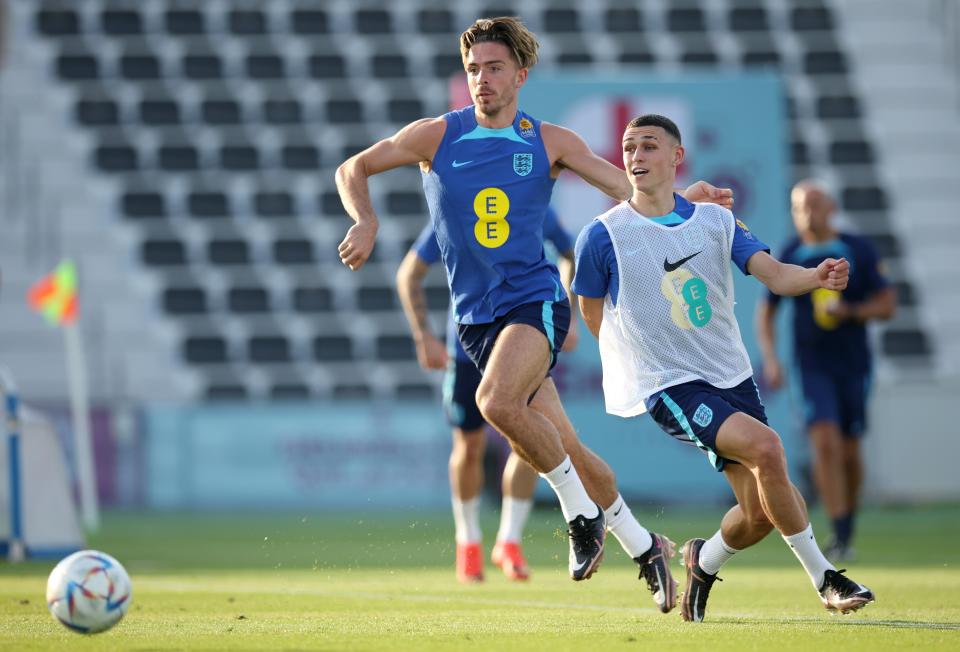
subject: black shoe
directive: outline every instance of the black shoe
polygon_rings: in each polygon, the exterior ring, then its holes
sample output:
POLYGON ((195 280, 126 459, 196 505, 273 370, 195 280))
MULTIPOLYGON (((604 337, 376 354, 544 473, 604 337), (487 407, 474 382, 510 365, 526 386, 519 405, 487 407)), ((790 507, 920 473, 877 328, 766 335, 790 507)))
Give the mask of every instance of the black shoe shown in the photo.
POLYGON ((668 562, 675 554, 675 544, 663 535, 651 533, 653 541, 651 548, 642 555, 634 558, 640 569, 640 579, 645 579, 648 587, 661 613, 668 613, 676 606, 677 598, 677 582, 673 579, 668 562))
POLYGON ((829 570, 825 571, 823 583, 819 590, 820 597, 826 609, 832 611, 838 611, 843 614, 855 611, 874 601, 875 597, 871 590, 851 580, 844 575, 845 569, 839 570, 829 570))
POLYGON ((702 622, 704 618, 707 600, 712 586, 719 578, 715 575, 708 574, 699 566, 699 553, 706 541, 700 538, 695 538, 686 542, 683 547, 682 554, 687 576, 687 581, 681 604, 681 614, 684 621, 702 622))
POLYGON ((587 579, 595 572, 603 557, 606 525, 603 510, 598 507, 598 516, 590 518, 580 515, 568 523, 568 534, 570 542, 569 563, 569 570, 572 580, 579 581, 587 579))

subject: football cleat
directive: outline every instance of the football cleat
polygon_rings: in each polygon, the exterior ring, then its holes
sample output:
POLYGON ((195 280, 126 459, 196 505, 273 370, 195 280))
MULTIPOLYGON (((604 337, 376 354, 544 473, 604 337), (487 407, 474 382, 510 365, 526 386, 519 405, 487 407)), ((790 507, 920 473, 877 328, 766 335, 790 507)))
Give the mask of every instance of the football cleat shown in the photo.
POLYGON ((875 597, 871 590, 851 580, 844 575, 845 569, 839 570, 829 570, 825 571, 823 583, 819 589, 819 593, 824 606, 828 611, 838 611, 843 615, 857 610, 874 601, 875 597))
POLYGON ((516 542, 499 541, 495 545, 491 553, 491 560, 494 565, 500 567, 506 577, 511 580, 522 581, 529 579, 530 573, 520 544, 516 542))
POLYGON ((640 569, 639 579, 645 579, 655 602, 662 613, 668 613, 676 606, 677 598, 677 583, 673 578, 669 565, 669 561, 675 554, 675 544, 665 536, 650 532, 653 542, 651 548, 642 555, 634 558, 640 569))
POLYGON ((589 579, 596 570, 603 558, 606 526, 603 510, 598 507, 598 516, 591 518, 587 518, 583 515, 579 515, 573 520, 568 523, 569 551, 569 562, 568 566, 571 578, 576 581, 589 579))
POLYGON ((462 583, 471 583, 482 582, 484 578, 483 573, 483 551, 480 543, 457 543, 456 552, 456 573, 458 581, 462 583))
POLYGON ((686 587, 681 602, 681 614, 684 621, 702 622, 704 618, 706 605, 709 593, 715 581, 720 580, 717 576, 706 573, 699 565, 699 553, 706 540, 701 538, 697 538, 687 541, 683 546, 682 555, 687 577, 686 587))

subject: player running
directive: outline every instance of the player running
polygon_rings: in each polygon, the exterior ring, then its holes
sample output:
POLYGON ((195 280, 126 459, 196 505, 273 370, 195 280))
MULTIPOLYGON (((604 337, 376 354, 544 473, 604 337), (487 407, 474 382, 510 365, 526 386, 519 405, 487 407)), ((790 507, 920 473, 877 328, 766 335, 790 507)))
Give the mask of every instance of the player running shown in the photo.
POLYGON ((726 209, 712 204, 693 204, 672 192, 676 170, 685 157, 679 130, 670 119, 657 115, 644 115, 629 122, 623 136, 623 161, 634 190, 631 198, 598 217, 584 229, 577 240, 575 289, 587 325, 600 342, 606 409, 625 418, 648 411, 660 427, 673 437, 702 449, 717 470, 723 470, 739 502, 723 517, 719 531, 708 540, 692 539, 682 547, 688 580, 681 604, 683 620, 703 621, 708 595, 721 566, 737 552, 757 543, 775 527, 801 562, 827 609, 847 613, 874 600, 874 594, 833 567, 817 546, 802 497, 790 481, 780 436, 768 426, 734 313, 734 291, 731 261, 745 274, 753 274, 774 293, 793 296, 821 288, 839 291, 846 287, 849 268, 847 260, 827 258, 813 270, 782 263, 726 209))

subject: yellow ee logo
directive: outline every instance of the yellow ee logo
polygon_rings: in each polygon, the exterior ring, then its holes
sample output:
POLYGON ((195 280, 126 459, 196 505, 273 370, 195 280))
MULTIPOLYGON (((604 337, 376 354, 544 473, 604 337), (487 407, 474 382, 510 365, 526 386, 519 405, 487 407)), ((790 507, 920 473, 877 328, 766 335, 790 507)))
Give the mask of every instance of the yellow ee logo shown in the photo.
POLYGON ((478 192, 474 199, 473 205, 478 221, 474 226, 475 237, 482 246, 489 248, 496 248, 501 246, 507 241, 510 231, 510 226, 506 219, 510 206, 509 198, 503 190, 495 187, 489 187, 478 192))
POLYGON ((837 291, 823 288, 817 288, 811 294, 811 298, 813 309, 813 315, 815 324, 822 330, 829 331, 837 329, 840 324, 837 318, 832 311, 833 309, 841 299, 841 293, 837 291))

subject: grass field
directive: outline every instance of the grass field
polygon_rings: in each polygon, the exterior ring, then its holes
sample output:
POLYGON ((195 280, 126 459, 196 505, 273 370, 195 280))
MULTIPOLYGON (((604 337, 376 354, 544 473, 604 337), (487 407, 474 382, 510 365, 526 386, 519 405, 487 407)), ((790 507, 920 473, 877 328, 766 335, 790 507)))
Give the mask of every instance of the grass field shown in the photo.
MULTIPOLYGON (((858 614, 842 617, 825 613, 804 572, 780 539, 773 536, 728 564, 713 590, 706 623, 682 623, 678 610, 666 616, 658 613, 632 565, 612 538, 602 570, 591 580, 577 585, 565 577, 566 541, 560 536, 558 512, 534 512, 525 542, 534 575, 530 583, 510 583, 491 567, 484 585, 460 586, 453 579, 452 527, 448 514, 336 515, 154 515, 108 514, 101 532, 88 543, 119 558, 131 573, 134 587, 133 608, 114 630, 88 638, 68 631, 49 617, 44 602, 45 577, 54 563, 0 564, 0 650, 591 650, 814 650, 960 650, 960 506, 866 511, 860 527, 859 562, 848 564, 851 575, 875 590, 879 600, 858 614)), ((720 512, 670 510, 660 514, 638 510, 642 522, 682 543, 686 538, 712 534, 720 512)), ((484 523, 489 545, 496 526, 492 513, 484 523)), ((823 535, 822 517, 814 517, 823 535)))

